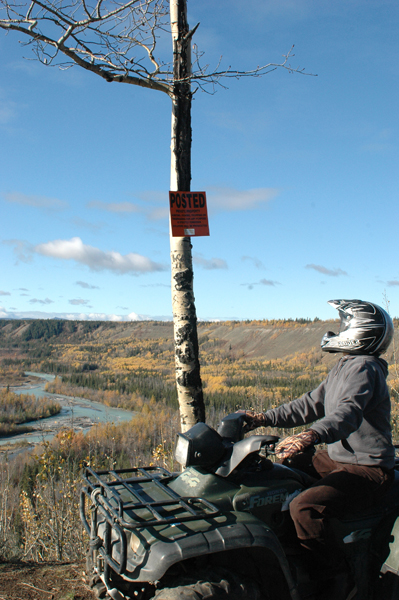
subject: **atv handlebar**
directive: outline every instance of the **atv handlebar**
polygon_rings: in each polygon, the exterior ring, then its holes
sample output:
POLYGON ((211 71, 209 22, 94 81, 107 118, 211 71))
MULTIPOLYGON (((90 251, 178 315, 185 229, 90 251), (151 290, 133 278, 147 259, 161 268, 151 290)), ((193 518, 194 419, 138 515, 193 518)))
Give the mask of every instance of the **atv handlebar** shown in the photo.
POLYGON ((221 437, 235 443, 243 439, 245 434, 249 430, 243 413, 231 413, 223 418, 219 425, 217 431, 221 437))

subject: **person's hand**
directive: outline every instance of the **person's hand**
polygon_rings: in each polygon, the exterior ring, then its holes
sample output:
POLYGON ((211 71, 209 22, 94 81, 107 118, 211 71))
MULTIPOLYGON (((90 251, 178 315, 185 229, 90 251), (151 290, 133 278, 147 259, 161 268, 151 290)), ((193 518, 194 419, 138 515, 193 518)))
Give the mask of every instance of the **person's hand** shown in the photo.
POLYGON ((245 421, 247 425, 247 431, 250 431, 259 427, 269 425, 268 421, 265 414, 261 412, 256 412, 252 410, 238 410, 237 413, 243 414, 245 421))
POLYGON ((313 444, 319 443, 320 439, 317 433, 311 429, 309 430, 293 436, 289 436, 277 444, 275 451, 277 458, 281 460, 287 459, 304 450, 309 446, 313 444))

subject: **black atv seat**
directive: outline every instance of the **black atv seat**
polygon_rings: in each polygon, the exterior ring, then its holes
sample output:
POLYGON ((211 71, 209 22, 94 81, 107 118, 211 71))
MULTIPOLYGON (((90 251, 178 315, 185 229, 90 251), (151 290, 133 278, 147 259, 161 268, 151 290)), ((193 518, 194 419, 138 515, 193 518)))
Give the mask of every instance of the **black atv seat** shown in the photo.
MULTIPOLYGON (((357 518, 377 514, 388 513, 399 508, 399 471, 395 469, 393 483, 386 493, 376 505, 366 510, 346 515, 344 520, 352 520, 352 516, 357 518)), ((297 469, 276 463, 274 463, 272 470, 268 472, 268 478, 277 480, 290 478, 301 483, 306 489, 318 480, 305 473, 297 469)))
POLYGON ((377 514, 386 514, 394 511, 398 511, 399 505, 399 471, 395 470, 393 483, 389 489, 379 501, 379 502, 372 507, 368 509, 354 513, 349 514, 345 516, 345 520, 352 520, 353 517, 359 518, 363 518, 370 515, 371 516, 377 514))
POLYGON ((310 487, 314 483, 316 482, 316 479, 304 472, 298 469, 291 467, 286 466, 278 463, 274 463, 272 470, 268 472, 268 478, 273 479, 293 479, 299 482, 306 488, 310 487))
POLYGON ((385 508, 389 510, 398 506, 399 504, 399 471, 395 470, 394 473, 394 479, 393 483, 387 492, 378 504, 378 507, 385 508))

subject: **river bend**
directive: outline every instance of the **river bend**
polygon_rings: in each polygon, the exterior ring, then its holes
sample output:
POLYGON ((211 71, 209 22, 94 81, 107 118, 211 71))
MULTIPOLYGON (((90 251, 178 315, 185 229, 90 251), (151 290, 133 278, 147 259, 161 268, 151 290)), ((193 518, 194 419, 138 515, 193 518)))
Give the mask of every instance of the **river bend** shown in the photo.
POLYGON ((64 428, 71 428, 75 431, 86 431, 97 423, 112 422, 117 423, 130 420, 134 416, 134 412, 121 409, 112 408, 100 403, 81 398, 49 393, 44 390, 46 383, 53 380, 55 376, 50 374, 27 372, 26 375, 37 378, 37 383, 11 388, 14 393, 21 394, 34 394, 37 398, 44 397, 50 398, 61 405, 61 412, 51 417, 23 424, 34 428, 34 431, 4 438, 0 438, 0 446, 7 445, 22 441, 34 444, 51 439, 59 431, 64 428))

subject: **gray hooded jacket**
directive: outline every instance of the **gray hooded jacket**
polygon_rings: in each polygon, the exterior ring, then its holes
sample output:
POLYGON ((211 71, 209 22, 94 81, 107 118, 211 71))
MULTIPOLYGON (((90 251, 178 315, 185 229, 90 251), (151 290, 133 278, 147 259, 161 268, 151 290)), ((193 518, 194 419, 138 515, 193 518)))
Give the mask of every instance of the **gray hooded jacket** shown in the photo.
POLYGON ((392 443, 390 421, 390 400, 386 380, 388 369, 386 361, 378 357, 366 355, 359 356, 349 355, 341 358, 322 383, 314 390, 287 404, 282 405, 265 413, 268 424, 275 427, 290 428, 306 424, 314 423, 311 428, 318 434, 322 443, 327 443, 329 456, 338 462, 381 467, 388 469, 393 468, 395 453, 392 443))

